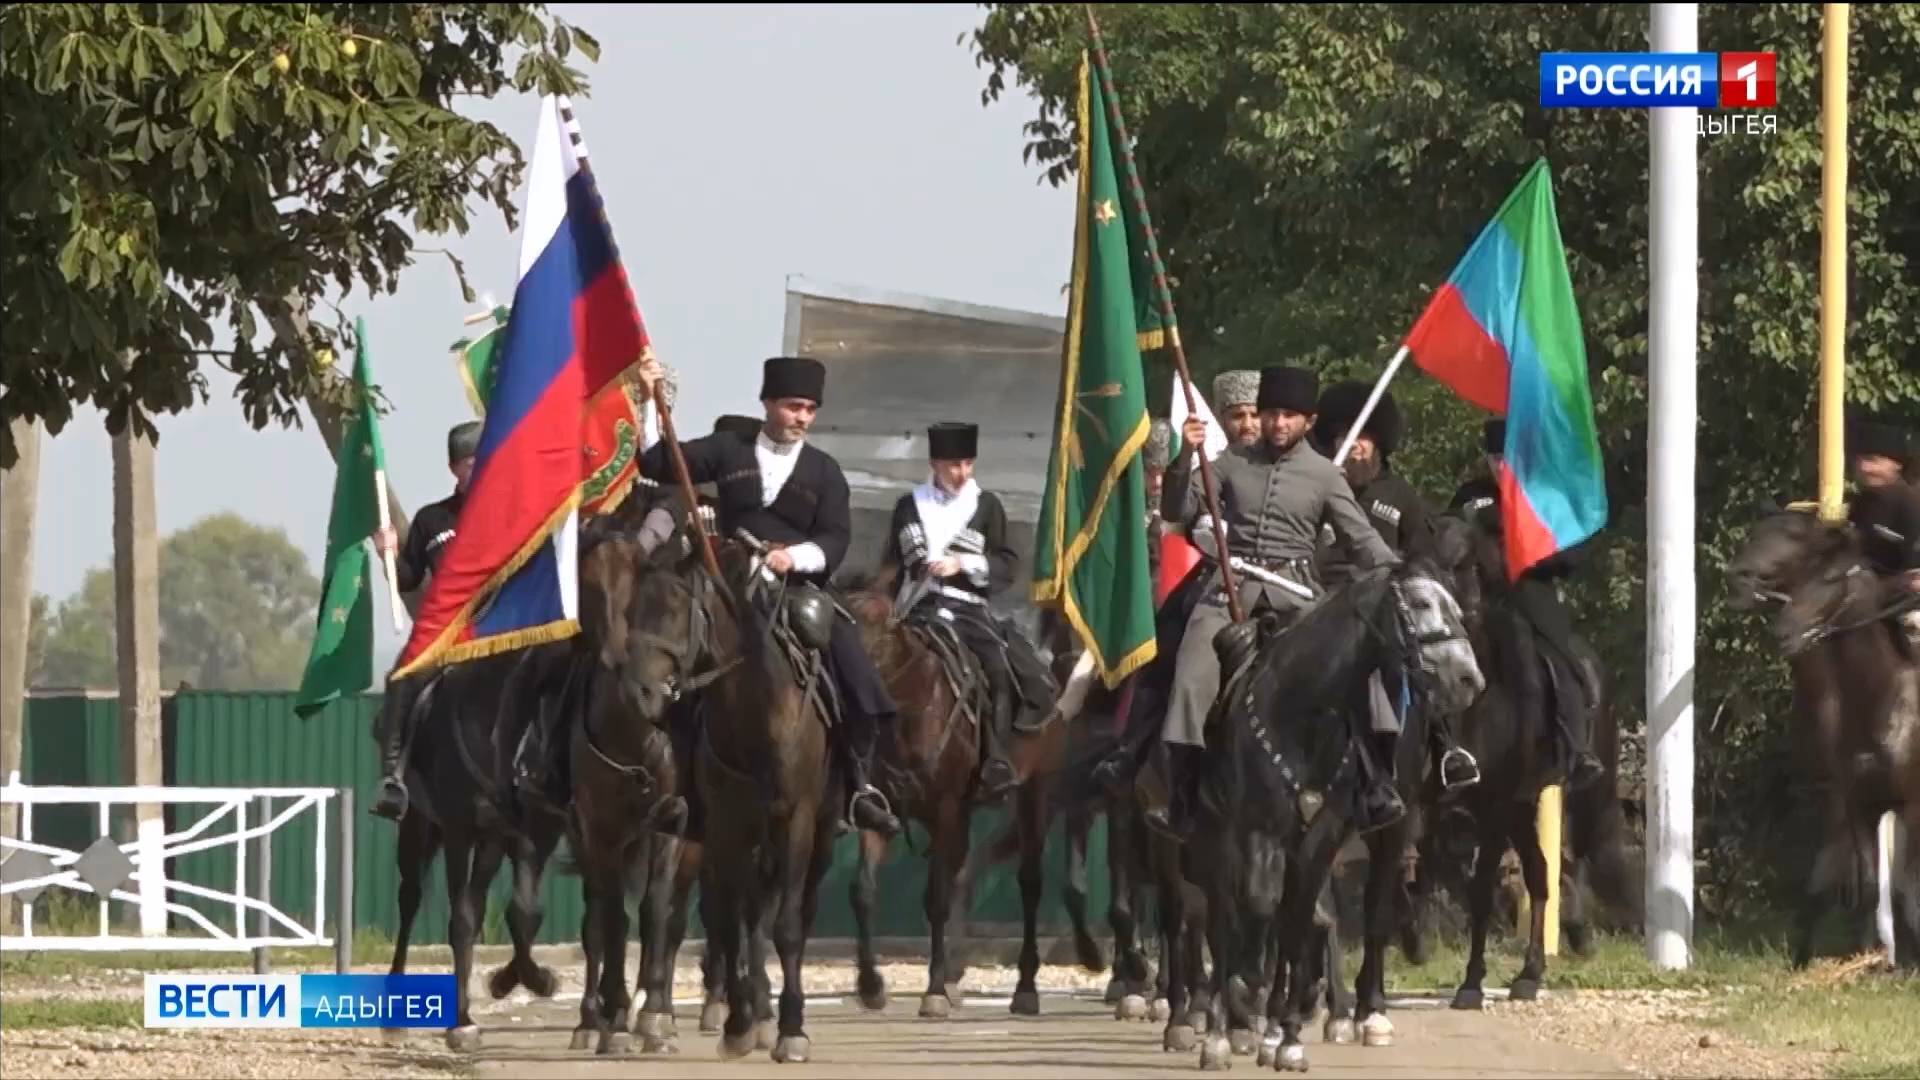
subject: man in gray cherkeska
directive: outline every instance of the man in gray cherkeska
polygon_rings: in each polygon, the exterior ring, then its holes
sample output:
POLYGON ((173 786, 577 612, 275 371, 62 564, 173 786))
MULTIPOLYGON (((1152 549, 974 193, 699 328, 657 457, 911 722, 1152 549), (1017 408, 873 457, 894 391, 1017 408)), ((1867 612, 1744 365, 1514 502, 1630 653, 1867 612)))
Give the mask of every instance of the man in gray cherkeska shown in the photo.
MULTIPOLYGON (((1273 366, 1261 371, 1258 398, 1262 437, 1255 445, 1233 445, 1211 463, 1229 554, 1305 586, 1316 598, 1324 591, 1315 574, 1316 547, 1322 524, 1327 524, 1361 569, 1397 565, 1401 560, 1374 530, 1342 473, 1305 439, 1313 423, 1319 388, 1316 373, 1295 367, 1273 366)), ((1232 622, 1217 562, 1202 587, 1205 593, 1189 620, 1177 657, 1173 691, 1162 732, 1171 771, 1169 805, 1147 812, 1149 824, 1180 839, 1187 836, 1205 747, 1204 726, 1220 689, 1222 674, 1214 638, 1232 622)), ((1214 554, 1212 523, 1200 519, 1205 512, 1204 491, 1196 473, 1195 456, 1204 441, 1206 426, 1196 418, 1184 426, 1182 451, 1163 480, 1162 513, 1170 521, 1194 523, 1188 534, 1205 555, 1214 554)), ((1249 620, 1269 609, 1287 626, 1312 602, 1284 587, 1235 575, 1242 613, 1249 620)), ((1390 782, 1379 772, 1362 802, 1364 829, 1387 824, 1405 811, 1390 782)))

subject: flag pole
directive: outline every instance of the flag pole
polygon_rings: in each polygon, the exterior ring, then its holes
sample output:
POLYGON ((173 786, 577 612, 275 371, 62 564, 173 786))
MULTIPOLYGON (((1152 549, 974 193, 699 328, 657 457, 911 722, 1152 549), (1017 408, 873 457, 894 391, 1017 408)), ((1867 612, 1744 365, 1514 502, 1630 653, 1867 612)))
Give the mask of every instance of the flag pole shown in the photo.
MULTIPOLYGON (((1154 227, 1144 205, 1144 195, 1133 160, 1131 144, 1112 82, 1103 42, 1091 3, 1085 7, 1097 73, 1103 82, 1101 88, 1127 169, 1130 194, 1138 203, 1139 216, 1150 258, 1157 275, 1163 277, 1154 227)), ((1231 620, 1236 623, 1244 620, 1227 555, 1224 520, 1219 510, 1214 477, 1203 444, 1197 452, 1205 500, 1214 533, 1216 561, 1219 565, 1231 620)), ((1155 292, 1166 333, 1166 342, 1179 375, 1189 416, 1199 414, 1194 388, 1173 312, 1170 288, 1155 288, 1155 292)), ((1174 439, 1182 439, 1181 433, 1174 432, 1174 439)))
POLYGON ((1384 394, 1387 386, 1394 377, 1409 353, 1408 347, 1403 343, 1394 355, 1386 369, 1374 386, 1368 398, 1345 436, 1332 461, 1335 467, 1340 467, 1344 462, 1359 434, 1384 394))
POLYGON ((661 425, 661 436, 667 445, 683 500, 687 508, 688 520, 699 540, 703 563, 715 581, 721 581, 722 577, 709 535, 699 513, 698 501, 665 398, 661 384, 656 381, 652 388, 651 398, 661 425))
MULTIPOLYGON (((383 547, 381 551, 382 562, 389 595, 390 616, 396 633, 404 633, 405 628, 400 614, 404 607, 404 602, 397 585, 397 570, 394 550, 383 547)), ((375 469, 374 477, 379 528, 383 534, 391 530, 391 520, 388 502, 388 486, 384 468, 375 469)))

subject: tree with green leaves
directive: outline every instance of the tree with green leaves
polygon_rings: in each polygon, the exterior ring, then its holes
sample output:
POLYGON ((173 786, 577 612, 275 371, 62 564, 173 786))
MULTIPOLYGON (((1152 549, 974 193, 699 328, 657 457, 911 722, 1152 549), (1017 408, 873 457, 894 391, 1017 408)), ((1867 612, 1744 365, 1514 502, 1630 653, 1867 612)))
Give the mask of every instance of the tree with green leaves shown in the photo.
MULTIPOLYGON (((343 331, 306 324, 306 307, 332 289, 390 293, 427 234, 468 231, 472 201, 498 209, 511 229, 525 159, 505 132, 456 112, 457 99, 514 90, 582 95, 586 79, 569 61, 575 50, 597 59, 597 42, 532 4, 193 4, 19 4, 0 9, 0 139, 8 148, 0 272, 6 393, 0 399, 0 429, 15 416, 38 418, 57 434, 80 402, 99 406, 115 434, 128 425, 154 439, 150 413, 181 411, 207 399, 202 363, 213 360, 238 376, 237 394, 252 426, 296 423, 300 404, 344 406, 351 386, 315 360, 343 331), (233 334, 231 351, 213 350, 217 322, 233 334)), ((14 461, 12 435, 0 431, 0 469, 14 461)))
MULTIPOLYGON (((304 554, 281 530, 264 528, 231 513, 211 515, 165 538, 159 550, 161 686, 170 687, 185 682, 197 688, 219 690, 292 690, 299 684, 311 639, 320 586, 304 554)), ((88 572, 80 589, 46 620, 41 656, 31 682, 43 687, 116 685, 115 587, 112 568, 102 567, 88 572)))
MULTIPOLYGON (((1372 381, 1427 301, 1527 167, 1543 155, 1552 165, 1559 216, 1584 330, 1615 516, 1573 598, 1608 661, 1614 697, 1629 728, 1642 708, 1647 371, 1649 119, 1645 109, 1540 109, 1537 59, 1544 50, 1645 50, 1646 5, 1114 5, 1095 6, 1129 118, 1197 380, 1220 368, 1293 360, 1372 381)), ((1792 777, 1784 667, 1752 619, 1726 610, 1716 571, 1735 551, 1758 500, 1813 498, 1816 484, 1821 156, 1820 94, 1821 13, 1818 5, 1702 5, 1701 40, 1778 53, 1775 133, 1702 137, 1699 158, 1700 228, 1698 492, 1701 587, 1698 705, 1702 717, 1701 814, 1707 851, 1734 844, 1702 882, 1707 911, 1751 894, 1750 865, 1784 865, 1737 843, 1763 844, 1793 813, 1777 791, 1792 777)), ((1917 428, 1920 424, 1920 107, 1920 8, 1913 5, 1855 5, 1850 25, 1848 399, 1917 428)), ((971 45, 987 73, 983 104, 1021 86, 1038 98, 1025 153, 1051 183, 1068 182, 1073 65, 1087 38, 1081 4, 989 4, 971 45)), ((1433 500, 1445 500, 1478 455, 1477 414, 1408 365, 1392 388, 1411 424, 1399 468, 1433 500)))

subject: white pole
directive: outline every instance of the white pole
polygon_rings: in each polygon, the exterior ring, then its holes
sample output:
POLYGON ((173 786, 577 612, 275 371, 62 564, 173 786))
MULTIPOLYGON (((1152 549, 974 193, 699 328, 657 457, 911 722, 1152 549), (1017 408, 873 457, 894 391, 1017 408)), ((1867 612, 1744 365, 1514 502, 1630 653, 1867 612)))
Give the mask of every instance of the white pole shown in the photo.
MULTIPOLYGON (((1694 739, 1693 688, 1696 610, 1694 557, 1697 303, 1697 109, 1690 107, 1658 107, 1650 109, 1650 462, 1647 589, 1648 631, 1646 714, 1648 719, 1646 951, 1656 970, 1689 967, 1694 903, 1693 826, 1694 739)), ((1697 4, 1651 4, 1651 50, 1692 54, 1698 47, 1697 4)))
POLYGON ((1393 357, 1383 374, 1373 387, 1368 399, 1347 433, 1332 462, 1337 468, 1343 464, 1359 434, 1384 394, 1387 387, 1408 354, 1408 347, 1403 344, 1393 357))
POLYGON ((1882 941, 1886 947, 1889 965, 1897 962, 1892 887, 1896 841, 1896 817, 1891 811, 1881 815, 1876 832, 1877 893, 1876 922, 1882 941))

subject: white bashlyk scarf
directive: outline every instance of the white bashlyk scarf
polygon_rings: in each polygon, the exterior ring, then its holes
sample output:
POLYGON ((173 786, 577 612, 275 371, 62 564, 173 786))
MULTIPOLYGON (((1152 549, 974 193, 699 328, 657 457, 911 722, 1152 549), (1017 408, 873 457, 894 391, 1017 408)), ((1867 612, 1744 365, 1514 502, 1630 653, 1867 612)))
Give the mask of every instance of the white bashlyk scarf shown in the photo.
POLYGON ((925 534, 928 562, 941 558, 958 533, 968 525, 977 510, 981 488, 970 477, 958 493, 948 493, 930 478, 916 487, 913 493, 917 511, 925 534))

